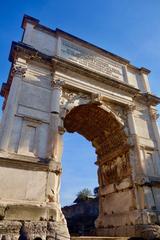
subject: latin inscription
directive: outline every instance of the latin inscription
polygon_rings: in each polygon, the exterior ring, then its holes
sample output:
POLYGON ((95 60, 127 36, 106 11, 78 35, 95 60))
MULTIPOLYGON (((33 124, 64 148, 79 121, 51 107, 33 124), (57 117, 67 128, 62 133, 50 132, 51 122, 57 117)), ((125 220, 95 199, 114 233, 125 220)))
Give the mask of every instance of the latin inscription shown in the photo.
POLYGON ((83 47, 77 45, 66 40, 62 39, 61 41, 61 45, 60 56, 66 59, 79 64, 89 69, 100 73, 105 75, 110 76, 117 79, 121 81, 123 81, 123 66, 111 60, 106 57, 101 56, 103 55, 98 54, 93 51, 83 47))

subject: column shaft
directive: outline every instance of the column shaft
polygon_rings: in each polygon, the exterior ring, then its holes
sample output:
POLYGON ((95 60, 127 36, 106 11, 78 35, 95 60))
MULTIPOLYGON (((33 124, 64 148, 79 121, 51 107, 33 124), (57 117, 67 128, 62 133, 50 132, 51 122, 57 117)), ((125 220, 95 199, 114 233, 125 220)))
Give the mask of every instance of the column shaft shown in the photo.
POLYGON ((24 74, 26 69, 16 65, 13 69, 14 75, 14 76, 9 94, 7 101, 6 107, 5 108, 3 117, 2 121, 2 125, 1 129, 3 129, 1 133, 1 136, 0 149, 5 150, 7 150, 13 126, 14 120, 14 116, 16 113, 18 106, 18 102, 22 84, 22 78, 24 74))

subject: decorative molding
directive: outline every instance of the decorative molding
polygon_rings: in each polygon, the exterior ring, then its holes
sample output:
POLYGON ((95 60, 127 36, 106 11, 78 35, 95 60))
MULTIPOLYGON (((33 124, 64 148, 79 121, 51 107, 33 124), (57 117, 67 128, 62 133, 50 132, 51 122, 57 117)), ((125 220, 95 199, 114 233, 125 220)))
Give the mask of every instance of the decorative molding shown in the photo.
POLYGON ((12 70, 13 75, 16 75, 21 77, 25 77, 25 72, 26 74, 27 67, 21 66, 23 65, 15 64, 14 63, 12 70))
POLYGON ((64 89, 62 93, 62 96, 60 101, 61 109, 61 117, 64 118, 66 113, 70 111, 73 108, 77 106, 79 106, 83 104, 86 104, 91 102, 91 96, 88 94, 86 94, 82 92, 75 92, 71 90, 67 89, 64 89))
POLYGON ((58 126, 58 131, 60 135, 63 135, 65 132, 66 131, 64 127, 60 126, 58 126))
POLYGON ((106 186, 109 184, 116 183, 121 181, 125 178, 129 176, 130 176, 131 170, 129 160, 129 156, 128 151, 127 153, 123 153, 117 157, 113 159, 111 160, 113 161, 108 161, 100 167, 99 172, 100 185, 105 186, 106 186))
POLYGON ((156 109, 150 109, 151 116, 152 120, 156 120, 155 121, 160 117, 160 113, 159 115, 156 109))
POLYGON ((136 109, 136 105, 134 104, 130 104, 132 105, 128 105, 127 108, 127 112, 129 113, 133 113, 136 109))
POLYGON ((139 186, 151 186, 160 185, 160 177, 153 176, 149 176, 142 175, 138 176, 137 176, 135 180, 135 184, 139 186))
POLYGON ((102 103, 101 108, 109 112, 110 113, 112 113, 117 120, 123 125, 127 125, 127 114, 126 107, 110 102, 106 101, 102 101, 102 103))
POLYGON ((4 154, 1 150, 0 155, 0 166, 6 167, 10 167, 18 169, 23 169, 35 171, 39 170, 41 171, 45 171, 47 172, 49 168, 48 165, 49 160, 47 159, 42 159, 34 157, 26 156, 14 153, 10 153, 6 154, 4 151, 4 154))
POLYGON ((51 81, 51 87, 53 88, 57 88, 61 89, 65 84, 65 81, 60 79, 54 79, 52 80, 51 81))
POLYGON ((99 105, 103 105, 102 104, 103 96, 102 98, 101 94, 97 94, 93 93, 91 95, 91 103, 99 105))

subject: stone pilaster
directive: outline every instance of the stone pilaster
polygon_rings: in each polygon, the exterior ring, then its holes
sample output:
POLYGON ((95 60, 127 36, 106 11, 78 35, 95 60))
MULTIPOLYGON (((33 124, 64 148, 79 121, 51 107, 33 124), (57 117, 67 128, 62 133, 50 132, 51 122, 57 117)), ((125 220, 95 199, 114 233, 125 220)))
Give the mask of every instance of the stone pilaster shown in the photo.
POLYGON ((152 107, 150 107, 150 112, 151 120, 152 124, 155 137, 155 139, 157 143, 157 146, 160 154, 160 134, 159 129, 157 123, 157 119, 159 118, 159 114, 158 114, 156 109, 152 107))
POLYGON ((136 126, 134 118, 134 112, 136 108, 135 104, 128 106, 128 112, 127 110, 128 120, 128 124, 130 131, 130 139, 133 146, 134 144, 134 149, 132 150, 131 148, 130 153, 130 160, 132 167, 132 177, 135 191, 136 203, 136 208, 140 210, 141 208, 141 199, 138 188, 137 187, 135 183, 136 183, 136 181, 137 175, 141 174, 142 171, 141 166, 141 160, 140 151, 139 142, 136 130, 136 126))
POLYGON ((48 143, 49 148, 49 152, 48 152, 50 160, 49 167, 48 179, 47 194, 48 202, 51 203, 55 202, 59 203, 59 192, 60 184, 61 164, 61 159, 63 148, 63 135, 64 131, 62 131, 64 127, 59 125, 63 123, 60 119, 60 101, 62 93, 62 86, 64 85, 64 81, 59 80, 55 80, 51 82, 52 89, 51 102, 50 126, 49 139, 49 145, 48 143))
POLYGON ((49 149, 49 163, 48 176, 46 194, 47 201, 47 205, 49 206, 55 211, 54 218, 56 221, 56 223, 58 230, 56 231, 61 232, 61 228, 63 233, 60 237, 65 238, 69 238, 66 221, 62 212, 61 209, 59 197, 61 172, 62 172, 61 160, 63 149, 63 132, 64 134, 63 122, 60 118, 60 102, 62 94, 62 88, 64 84, 64 81, 62 81, 58 79, 59 80, 54 80, 51 82, 52 90, 51 98, 50 117, 49 141, 48 143, 49 149))
POLYGON ((22 79, 25 77, 25 73, 27 68, 18 64, 14 64, 12 70, 13 78, 9 94, 3 116, 2 121, 2 125, 1 130, 2 128, 1 136, 0 149, 3 150, 7 151, 11 133, 13 127, 14 117, 16 113, 18 106, 19 95, 21 90, 22 83, 22 79))
POLYGON ((128 107, 128 123, 130 131, 130 136, 132 143, 135 147, 136 162, 135 169, 136 173, 135 171, 136 176, 137 174, 141 174, 142 173, 141 160, 140 150, 139 141, 136 129, 136 125, 134 117, 134 112, 136 108, 136 106, 135 105, 131 105, 129 106, 128 107))

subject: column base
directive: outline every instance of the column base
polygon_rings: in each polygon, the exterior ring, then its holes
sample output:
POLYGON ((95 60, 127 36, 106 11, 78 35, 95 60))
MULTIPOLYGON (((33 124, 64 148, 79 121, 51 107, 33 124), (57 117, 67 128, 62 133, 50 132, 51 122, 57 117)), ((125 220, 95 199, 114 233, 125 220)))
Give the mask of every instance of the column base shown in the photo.
POLYGON ((0 220, 0 240, 35 240, 33 239, 40 240, 52 240, 56 239, 63 240, 69 240, 70 238, 68 231, 67 226, 64 222, 40 221, 6 221, 2 220, 1 222, 0 220))
POLYGON ((135 225, 121 226, 105 228, 97 228, 96 230, 97 236, 118 237, 125 237, 141 239, 152 240, 156 239, 160 239, 160 226, 155 224, 153 225, 145 224, 143 225, 135 225))

